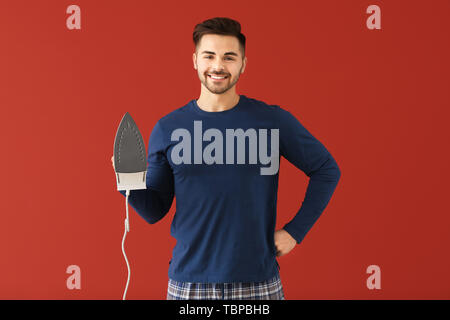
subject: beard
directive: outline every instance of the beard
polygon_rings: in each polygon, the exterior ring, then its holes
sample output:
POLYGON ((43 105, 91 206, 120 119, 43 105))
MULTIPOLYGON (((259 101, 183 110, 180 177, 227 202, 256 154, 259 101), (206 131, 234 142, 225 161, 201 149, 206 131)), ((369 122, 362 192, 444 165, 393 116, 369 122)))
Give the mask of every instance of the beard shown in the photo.
POLYGON ((202 76, 199 73, 198 75, 201 82, 211 93, 216 94, 222 94, 226 92, 235 85, 238 81, 240 77, 242 69, 242 66, 238 74, 234 79, 230 74, 227 79, 223 80, 223 82, 220 82, 216 83, 206 74, 202 76))

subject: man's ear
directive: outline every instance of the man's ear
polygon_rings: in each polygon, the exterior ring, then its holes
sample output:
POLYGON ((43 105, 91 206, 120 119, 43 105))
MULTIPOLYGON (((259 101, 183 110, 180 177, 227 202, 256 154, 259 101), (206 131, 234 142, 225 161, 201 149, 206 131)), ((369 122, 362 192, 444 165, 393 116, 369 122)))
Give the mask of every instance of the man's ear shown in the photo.
POLYGON ((241 73, 241 74, 244 73, 245 67, 246 69, 247 61, 247 57, 244 57, 242 70, 241 73))
POLYGON ((196 54, 194 51, 193 55, 193 59, 194 69, 197 70, 196 58, 196 54))

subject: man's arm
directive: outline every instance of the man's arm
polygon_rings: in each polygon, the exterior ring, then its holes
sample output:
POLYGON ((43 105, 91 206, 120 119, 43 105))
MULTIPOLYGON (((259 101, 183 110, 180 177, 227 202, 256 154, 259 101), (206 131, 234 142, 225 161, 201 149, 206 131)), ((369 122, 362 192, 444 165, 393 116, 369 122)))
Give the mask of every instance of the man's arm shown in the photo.
POLYGON ((296 241, 299 244, 311 228, 327 206, 337 185, 341 175, 340 170, 335 160, 322 143, 312 136, 296 118, 289 112, 280 108, 279 127, 280 125, 280 154, 295 166, 301 170, 310 178, 305 196, 301 206, 299 210, 293 219, 283 227, 296 241))
MULTIPOLYGON (((174 193, 167 193, 154 190, 147 187, 147 189, 137 190, 131 190, 128 199, 129 204, 133 207, 136 212, 150 224, 154 224, 163 218, 167 214, 171 207, 174 197, 174 193)), ((125 191, 119 191, 122 195, 126 196, 125 191)))

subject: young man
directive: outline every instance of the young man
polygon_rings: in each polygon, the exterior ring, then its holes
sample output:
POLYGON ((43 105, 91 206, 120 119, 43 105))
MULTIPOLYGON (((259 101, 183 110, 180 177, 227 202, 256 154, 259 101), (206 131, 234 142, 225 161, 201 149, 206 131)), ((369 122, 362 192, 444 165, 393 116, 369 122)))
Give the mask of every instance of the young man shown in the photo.
POLYGON ((226 18, 215 18, 196 25, 193 36, 195 50, 193 62, 201 83, 201 96, 161 118, 152 130, 148 146, 147 189, 131 191, 128 203, 151 225, 162 219, 171 207, 175 195, 177 199, 176 212, 171 225, 171 235, 177 239, 169 269, 168 299, 285 299, 279 273, 279 266, 275 258, 289 253, 302 240, 328 204, 340 178, 340 170, 335 160, 323 145, 309 133, 291 113, 276 105, 269 105, 261 101, 236 93, 236 85, 247 64, 245 53, 245 38, 237 21, 226 18), (279 160, 281 155, 310 177, 305 198, 296 216, 280 230, 275 231, 279 160))

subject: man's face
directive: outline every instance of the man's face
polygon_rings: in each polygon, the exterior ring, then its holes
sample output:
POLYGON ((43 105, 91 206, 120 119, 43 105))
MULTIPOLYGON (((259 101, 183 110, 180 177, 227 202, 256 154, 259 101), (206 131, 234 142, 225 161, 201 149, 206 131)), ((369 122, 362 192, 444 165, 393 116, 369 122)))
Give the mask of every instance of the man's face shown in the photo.
POLYGON ((201 37, 197 52, 193 54, 194 68, 197 70, 200 81, 204 87, 214 94, 220 94, 224 93, 234 86, 239 79, 240 75, 244 70, 246 65, 247 59, 242 60, 242 54, 239 48, 239 42, 237 38, 233 36, 228 36, 208 34, 201 37), (220 80, 215 80, 210 75, 221 77, 225 76, 227 78, 220 80))

